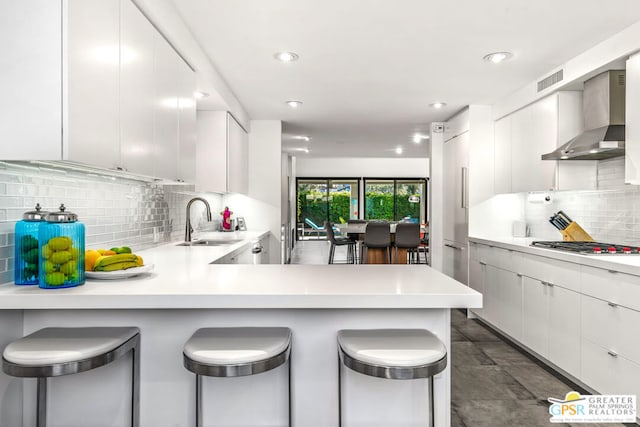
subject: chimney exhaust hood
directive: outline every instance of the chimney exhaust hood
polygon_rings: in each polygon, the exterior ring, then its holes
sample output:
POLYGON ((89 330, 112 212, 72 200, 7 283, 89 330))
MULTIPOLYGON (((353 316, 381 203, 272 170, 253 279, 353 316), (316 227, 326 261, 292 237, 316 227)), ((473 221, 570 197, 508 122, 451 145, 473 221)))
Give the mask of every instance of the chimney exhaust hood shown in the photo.
POLYGON ((542 160, 597 160, 623 156, 625 151, 625 70, 613 70, 599 74, 584 83, 583 102, 583 110, 585 131, 550 153, 542 155, 542 160))

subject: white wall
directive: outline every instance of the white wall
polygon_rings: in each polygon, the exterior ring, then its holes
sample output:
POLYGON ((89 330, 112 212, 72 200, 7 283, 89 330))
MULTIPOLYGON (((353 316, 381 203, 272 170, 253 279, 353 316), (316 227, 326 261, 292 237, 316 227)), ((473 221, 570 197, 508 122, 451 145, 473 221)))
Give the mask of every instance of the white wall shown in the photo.
POLYGON ((340 177, 344 178, 359 177, 364 177, 381 178, 385 177, 402 178, 416 178, 429 177, 429 159, 425 158, 308 158, 301 156, 296 158, 296 163, 295 172, 297 177, 340 177))
MULTIPOLYGON (((431 173, 430 182, 429 201, 428 205, 430 222, 429 239, 429 244, 430 248, 442 248, 443 242, 443 194, 444 189, 443 184, 444 167, 443 163, 444 139, 444 133, 433 131, 440 126, 444 127, 444 123, 432 123, 431 136, 429 167, 431 173)), ((431 266, 437 270, 442 272, 443 264, 442 251, 430 249, 431 266)))
POLYGON ((231 194, 223 196, 223 204, 230 207, 236 217, 241 216, 245 218, 248 229, 266 229, 270 230, 269 258, 271 263, 280 263, 281 194, 282 179, 281 154, 282 125, 279 120, 255 120, 250 122, 251 130, 249 137, 249 195, 231 194))

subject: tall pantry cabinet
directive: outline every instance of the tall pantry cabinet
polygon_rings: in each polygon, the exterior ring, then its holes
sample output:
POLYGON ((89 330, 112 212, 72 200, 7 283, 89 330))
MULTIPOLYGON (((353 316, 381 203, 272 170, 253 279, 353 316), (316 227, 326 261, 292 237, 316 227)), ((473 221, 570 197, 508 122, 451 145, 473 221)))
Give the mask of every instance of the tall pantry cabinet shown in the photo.
POLYGON ((493 180, 487 177, 492 177, 493 165, 493 122, 491 118, 491 107, 480 105, 470 105, 445 123, 443 155, 443 245, 442 249, 443 259, 443 272, 464 284, 468 284, 469 262, 468 248, 469 222, 469 210, 471 206, 482 202, 493 195, 493 180))

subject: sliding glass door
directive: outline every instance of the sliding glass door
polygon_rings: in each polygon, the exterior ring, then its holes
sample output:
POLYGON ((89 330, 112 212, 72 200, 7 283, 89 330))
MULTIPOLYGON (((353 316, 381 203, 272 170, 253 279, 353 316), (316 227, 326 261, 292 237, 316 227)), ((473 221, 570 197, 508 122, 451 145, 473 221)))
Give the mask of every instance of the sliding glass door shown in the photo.
POLYGON ((426 179, 385 179, 365 178, 365 219, 370 220, 404 221, 417 222, 422 224, 426 223, 426 179))
POLYGON ((359 195, 359 180, 355 178, 297 178, 297 240, 318 239, 326 239, 326 233, 324 229, 324 222, 339 223, 346 222, 350 219, 358 218, 359 195))

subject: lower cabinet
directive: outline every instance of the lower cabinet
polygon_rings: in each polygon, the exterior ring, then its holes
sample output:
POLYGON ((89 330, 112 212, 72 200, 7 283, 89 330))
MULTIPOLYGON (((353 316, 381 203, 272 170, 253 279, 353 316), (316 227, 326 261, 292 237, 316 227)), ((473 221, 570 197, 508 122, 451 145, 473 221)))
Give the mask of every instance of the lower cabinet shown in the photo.
POLYGON ((610 394, 617 395, 628 394, 640 396, 640 365, 625 358, 608 349, 600 346, 585 338, 581 340, 582 371, 581 380, 588 385, 603 394, 610 394))
MULTIPOLYGON (((486 263, 473 258, 473 255, 469 261, 469 287, 484 295, 485 289, 486 263)), ((472 311, 479 316, 484 317, 484 308, 473 308, 472 311)), ((487 301, 483 296, 483 305, 487 306, 486 305, 487 301)))
POLYGON ((443 247, 443 273, 466 285, 468 282, 469 265, 468 252, 468 247, 467 245, 445 240, 443 247))
POLYGON ((580 294, 571 290, 558 286, 551 286, 547 285, 548 289, 549 323, 549 349, 548 358, 556 365, 567 372, 576 377, 580 377, 581 372, 580 359, 580 347, 581 323, 579 320, 581 316, 580 298, 580 294))
POLYGON ((495 267, 491 265, 485 265, 485 272, 484 284, 486 295, 484 302, 484 316, 488 321, 496 326, 515 339, 520 340, 522 336, 522 285, 521 278, 515 273, 495 267))

